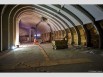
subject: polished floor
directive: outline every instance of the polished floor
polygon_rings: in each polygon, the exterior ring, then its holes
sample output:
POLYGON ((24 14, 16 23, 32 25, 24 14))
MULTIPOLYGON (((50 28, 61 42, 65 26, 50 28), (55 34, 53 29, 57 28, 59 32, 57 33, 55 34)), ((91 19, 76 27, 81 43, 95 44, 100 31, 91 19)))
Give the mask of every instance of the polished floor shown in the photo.
POLYGON ((68 49, 61 49, 55 50, 53 49, 51 44, 49 43, 42 44, 36 45, 33 44, 33 43, 30 43, 26 44, 21 44, 20 47, 10 51, 5 51, 0 53, 0 71, 3 72, 103 72, 103 50, 89 48, 78 46, 80 47, 74 46, 76 47, 69 46, 68 49))

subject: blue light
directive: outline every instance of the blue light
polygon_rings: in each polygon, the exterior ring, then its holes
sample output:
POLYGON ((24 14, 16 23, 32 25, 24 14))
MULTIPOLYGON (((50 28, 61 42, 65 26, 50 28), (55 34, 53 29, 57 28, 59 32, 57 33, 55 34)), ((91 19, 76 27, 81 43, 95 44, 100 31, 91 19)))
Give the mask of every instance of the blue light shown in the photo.
MULTIPOLYGON (((42 36, 40 35, 42 34, 37 34, 38 37, 42 36)), ((36 36, 35 34, 34 36, 36 36)))

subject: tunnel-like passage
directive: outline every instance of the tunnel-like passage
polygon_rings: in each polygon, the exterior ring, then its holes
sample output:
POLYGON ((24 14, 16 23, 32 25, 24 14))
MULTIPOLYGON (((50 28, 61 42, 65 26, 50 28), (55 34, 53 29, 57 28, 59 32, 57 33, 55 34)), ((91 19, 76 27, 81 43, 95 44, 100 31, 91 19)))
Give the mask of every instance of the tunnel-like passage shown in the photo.
MULTIPOLYGON (((41 66, 41 67, 45 68, 45 66, 52 66, 56 65, 65 64, 71 64, 74 62, 75 64, 80 63, 88 63, 95 62, 94 67, 91 67, 87 70, 83 71, 87 71, 93 68, 95 68, 95 64, 99 59, 100 63, 103 63, 101 60, 102 60, 103 42, 103 6, 101 5, 72 5, 66 4, 62 5, 58 4, 54 5, 50 4, 52 5, 0 5, 0 17, 1 15, 0 22, 0 60, 1 66, 0 66, 4 71, 5 64, 6 62, 10 64, 16 63, 20 63, 24 65, 22 66, 26 66, 25 61, 27 64, 27 62, 31 63, 30 68, 41 66), (31 60, 35 59, 33 60, 35 60, 37 64, 31 65, 33 64, 31 60), (94 55, 87 54, 87 53, 98 54, 98 56, 94 55), (27 61, 26 62, 25 58, 28 57, 27 61), (27 54, 31 54, 31 58, 29 55, 27 54), (12 59, 14 60, 9 62, 9 60, 13 60, 12 59), (23 53, 24 51, 24 57, 23 55, 22 57, 23 53), (5 57, 9 55, 10 57, 5 57), (72 60, 74 61, 72 63, 71 59, 72 60), (32 56, 35 55, 35 57, 32 56), (23 61, 24 63, 21 62, 23 61)), ((66 71, 71 71, 69 70, 63 70, 66 71)), ((61 66, 62 68, 65 66, 61 66)), ((72 71, 76 71, 78 70, 74 70, 72 71)), ((88 66, 88 65, 89 64, 85 65, 88 66)), ((100 68, 99 66, 98 69, 100 68)), ((49 71, 49 67, 48 68, 49 71)))

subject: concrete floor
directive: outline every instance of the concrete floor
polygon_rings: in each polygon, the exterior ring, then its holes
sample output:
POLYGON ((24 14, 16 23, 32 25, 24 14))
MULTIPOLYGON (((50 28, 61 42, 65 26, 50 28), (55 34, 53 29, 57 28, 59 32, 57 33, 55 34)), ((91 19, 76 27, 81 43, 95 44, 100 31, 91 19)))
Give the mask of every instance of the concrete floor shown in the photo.
POLYGON ((49 43, 44 44, 37 45, 31 44, 24 44, 20 46, 21 47, 10 51, 5 51, 0 53, 0 71, 3 72, 103 72, 103 56, 101 52, 103 51, 103 50, 87 48, 79 47, 69 47, 68 49, 64 49, 54 50, 52 49, 52 45, 49 43))

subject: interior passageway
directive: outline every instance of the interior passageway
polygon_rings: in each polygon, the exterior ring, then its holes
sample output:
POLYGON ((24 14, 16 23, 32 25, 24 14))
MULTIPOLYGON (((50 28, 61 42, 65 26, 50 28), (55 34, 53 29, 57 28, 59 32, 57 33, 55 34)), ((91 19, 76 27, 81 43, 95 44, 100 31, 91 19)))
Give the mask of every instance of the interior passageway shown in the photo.
POLYGON ((103 5, 79 5, 59 4, 52 4, 46 5, 42 4, 34 5, 29 5, 25 4, 27 5, 0 5, 0 17, 1 15, 0 22, 0 72, 11 72, 9 71, 16 72, 26 72, 24 71, 30 72, 28 71, 35 72, 91 72, 95 71, 98 72, 103 72, 103 60, 102 62, 103 56, 103 5))

